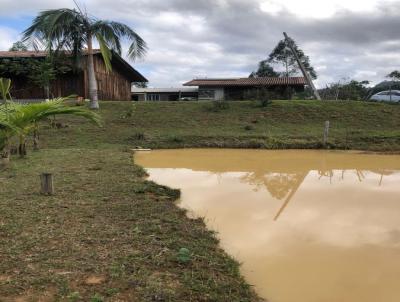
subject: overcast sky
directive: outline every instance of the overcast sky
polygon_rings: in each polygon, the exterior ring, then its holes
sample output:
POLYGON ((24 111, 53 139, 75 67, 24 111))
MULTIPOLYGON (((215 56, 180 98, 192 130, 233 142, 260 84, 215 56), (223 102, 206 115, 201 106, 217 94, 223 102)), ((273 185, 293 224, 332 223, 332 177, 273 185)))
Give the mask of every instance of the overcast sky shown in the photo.
MULTIPOLYGON (((321 87, 328 83, 347 78, 380 82, 391 71, 400 68, 400 0, 80 0, 79 3, 86 8, 89 13, 97 17, 123 22, 129 25, 147 41, 150 50, 144 60, 130 63, 147 77, 152 87, 168 87, 177 86, 196 77, 247 77, 252 70, 256 69, 257 63, 266 57, 281 38, 284 30, 294 39, 309 57, 319 76, 316 84, 321 87)), ((60 7, 74 7, 73 0, 0 0, 0 49, 6 50, 18 39, 21 31, 29 25, 35 15, 41 10, 60 7)))

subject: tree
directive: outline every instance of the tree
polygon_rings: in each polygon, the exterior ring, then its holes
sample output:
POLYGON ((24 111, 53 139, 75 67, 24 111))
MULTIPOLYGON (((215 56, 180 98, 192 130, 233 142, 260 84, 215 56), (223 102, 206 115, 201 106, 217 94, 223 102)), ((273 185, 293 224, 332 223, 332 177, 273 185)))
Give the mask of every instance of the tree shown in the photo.
POLYGON ((62 8, 64 9, 47 10, 40 13, 33 21, 32 25, 23 32, 23 42, 30 41, 36 49, 43 44, 48 51, 55 50, 56 54, 59 50, 65 49, 71 51, 75 59, 82 55, 83 51, 87 48, 87 70, 89 82, 90 108, 95 109, 99 109, 98 98, 98 88, 94 70, 93 49, 93 42, 96 41, 99 45, 104 62, 108 71, 112 70, 111 61, 113 51, 119 54, 122 52, 121 40, 125 38, 130 42, 128 53, 128 58, 134 59, 145 55, 147 47, 145 41, 132 29, 127 25, 117 22, 97 19, 80 10, 62 8))
POLYGON ((268 62, 267 60, 264 60, 259 62, 258 68, 257 70, 252 72, 249 77, 251 78, 264 77, 275 77, 279 76, 279 73, 275 72, 273 68, 268 62))
POLYGON ((8 50, 11 51, 27 51, 28 49, 28 48, 22 41, 18 41, 14 43, 13 43, 12 47, 8 50))
POLYGON ((134 82, 133 85, 134 87, 139 88, 147 88, 148 86, 147 82, 134 82))
POLYGON ((393 71, 385 77, 391 78, 392 82, 390 82, 389 91, 390 89, 390 101, 392 101, 392 92, 391 94, 392 89, 392 85, 393 81, 395 84, 399 79, 400 81, 400 72, 396 70, 393 71))
POLYGON ((56 79, 57 72, 53 65, 52 59, 48 56, 43 60, 39 61, 35 61, 32 65, 32 69, 28 76, 31 81, 36 85, 44 89, 46 94, 47 99, 50 99, 50 83, 56 79))
POLYGON ((389 78, 394 81, 399 80, 400 80, 400 71, 396 70, 393 71, 385 77, 389 78))
MULTIPOLYGON (((285 40, 281 40, 276 46, 270 54, 267 63, 279 64, 283 65, 285 69, 284 76, 289 77, 298 74, 300 70, 300 68, 293 53, 287 45, 285 40)), ((303 50, 301 50, 293 39, 289 38, 293 44, 293 46, 299 58, 310 75, 314 80, 317 79, 317 74, 313 68, 310 63, 309 57, 304 54, 303 50)))
POLYGON ((324 99, 329 100, 363 100, 367 99, 370 91, 370 89, 368 86, 370 82, 365 80, 364 81, 360 81, 345 79, 341 81, 343 82, 333 83, 327 86, 327 87, 319 90, 320 94, 322 95, 324 99))

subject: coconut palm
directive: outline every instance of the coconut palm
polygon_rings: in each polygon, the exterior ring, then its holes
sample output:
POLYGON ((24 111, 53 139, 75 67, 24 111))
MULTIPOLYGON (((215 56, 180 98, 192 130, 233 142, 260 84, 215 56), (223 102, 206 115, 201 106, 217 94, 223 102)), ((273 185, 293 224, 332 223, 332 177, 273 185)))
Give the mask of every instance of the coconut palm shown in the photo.
MULTIPOLYGON (((82 107, 69 106, 65 104, 65 98, 59 98, 50 101, 38 103, 26 104, 26 105, 13 102, 8 102, 8 107, 0 106, 0 147, 4 148, 8 148, 10 139, 15 136, 19 136, 19 153, 21 157, 26 155, 26 136, 33 131, 37 131, 38 129, 39 122, 49 117, 57 115, 71 115, 83 117, 99 125, 101 119, 99 115, 82 107)), ((9 149, 5 153, 9 154, 9 149)))
POLYGON ((146 52, 147 47, 145 41, 132 29, 128 26, 122 23, 104 20, 100 20, 90 16, 80 10, 63 8, 43 11, 35 18, 31 26, 23 32, 23 42, 30 41, 36 49, 42 44, 49 50, 58 50, 65 49, 72 52, 74 58, 78 58, 81 53, 86 49, 88 58, 87 70, 89 82, 90 109, 99 109, 98 100, 98 89, 95 75, 93 57, 93 43, 95 40, 99 44, 102 56, 108 71, 111 71, 111 58, 113 50, 120 55, 122 50, 121 43, 122 39, 127 39, 130 43, 128 50, 128 57, 134 60, 135 58, 142 57, 146 52))

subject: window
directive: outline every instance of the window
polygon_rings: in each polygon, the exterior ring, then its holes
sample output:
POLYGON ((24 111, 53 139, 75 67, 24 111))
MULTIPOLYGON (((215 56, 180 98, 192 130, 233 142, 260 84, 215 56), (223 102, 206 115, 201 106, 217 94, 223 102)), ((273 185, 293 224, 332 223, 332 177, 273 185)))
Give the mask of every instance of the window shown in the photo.
POLYGON ((147 101, 159 101, 160 99, 160 95, 158 94, 147 94, 147 101))
POLYGON ((209 89, 200 89, 199 92, 199 99, 214 99, 215 97, 215 90, 209 89))
POLYGON ((378 93, 378 95, 389 95, 389 92, 388 91, 385 91, 378 93))

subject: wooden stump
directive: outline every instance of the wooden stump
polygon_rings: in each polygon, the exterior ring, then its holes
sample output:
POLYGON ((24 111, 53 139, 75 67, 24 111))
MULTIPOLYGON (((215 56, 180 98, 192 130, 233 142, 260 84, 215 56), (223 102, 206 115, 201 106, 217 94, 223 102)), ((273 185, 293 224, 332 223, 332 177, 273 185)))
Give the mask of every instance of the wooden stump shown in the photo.
POLYGON ((46 195, 53 195, 54 193, 53 175, 50 173, 43 173, 40 175, 41 183, 41 194, 46 195))

